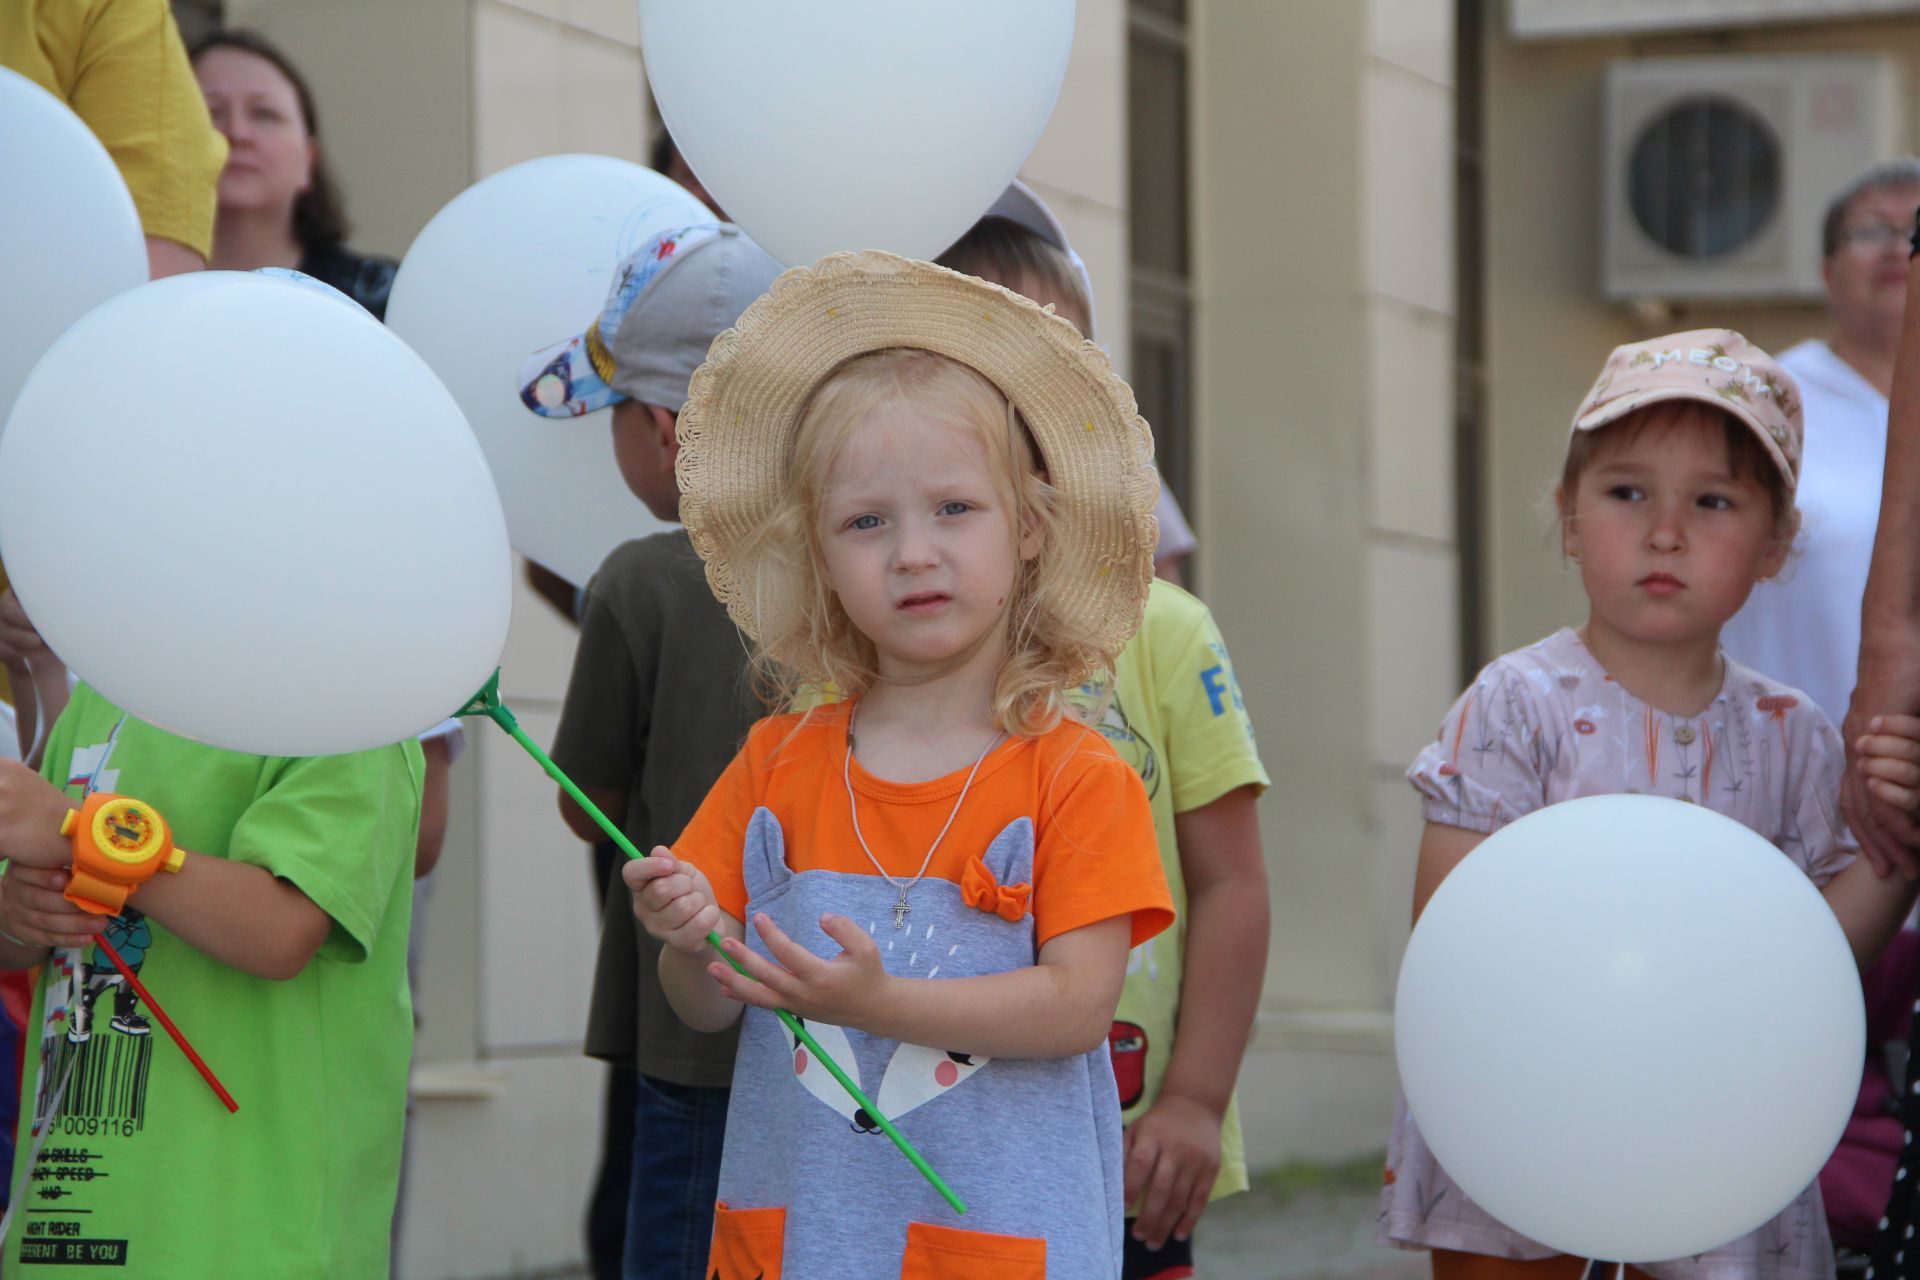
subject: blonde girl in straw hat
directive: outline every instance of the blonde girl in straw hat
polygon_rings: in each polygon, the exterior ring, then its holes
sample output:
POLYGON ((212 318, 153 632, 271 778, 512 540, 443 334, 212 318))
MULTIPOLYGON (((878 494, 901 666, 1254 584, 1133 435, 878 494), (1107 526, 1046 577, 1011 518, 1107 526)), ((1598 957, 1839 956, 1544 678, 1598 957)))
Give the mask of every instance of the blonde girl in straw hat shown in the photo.
POLYGON ((742 1022, 709 1273, 716 1276, 1118 1277, 1123 1210, 1119 1110, 1106 1042, 1130 947, 1168 926, 1172 912, 1144 787, 1110 747, 1069 712, 1068 692, 1111 665, 1144 609, 1154 543, 1151 439, 1126 386, 1070 325, 1004 289, 924 263, 864 252, 788 273, 712 347, 680 422, 682 513, 715 591, 756 645, 756 663, 780 706, 799 688, 832 688, 839 702, 761 721, 677 843, 624 870, 642 924, 664 943, 662 983, 681 1018, 704 1030, 742 1022), (971 1206, 964 1218, 949 1208, 768 1010, 789 1008, 971 1206), (738 977, 705 947, 714 928, 755 980, 738 977))

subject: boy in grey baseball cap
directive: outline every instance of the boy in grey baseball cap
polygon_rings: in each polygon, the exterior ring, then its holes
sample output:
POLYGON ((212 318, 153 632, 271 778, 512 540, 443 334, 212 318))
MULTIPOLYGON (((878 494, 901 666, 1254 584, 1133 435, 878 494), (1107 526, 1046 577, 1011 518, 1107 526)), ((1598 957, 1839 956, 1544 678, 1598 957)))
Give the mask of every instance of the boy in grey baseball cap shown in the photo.
POLYGON ((620 263, 600 315, 583 332, 526 356, 519 373, 520 399, 534 413, 551 418, 578 417, 612 405, 615 456, 627 485, 657 519, 677 521, 678 491, 673 475, 676 418, 687 398, 688 384, 712 341, 764 292, 783 268, 732 224, 718 223, 675 228, 658 233, 620 263))
MULTIPOLYGON (((675 839, 760 713, 745 674, 747 647, 707 585, 704 568, 683 528, 625 542, 608 556, 586 590, 579 612, 580 640, 551 755, 641 849, 675 839)), ((676 421, 693 375, 716 336, 731 326, 784 268, 731 224, 708 224, 663 231, 621 262, 601 315, 582 333, 528 356, 520 370, 521 397, 533 413, 564 419, 612 405, 614 454, 629 489, 661 520, 678 519, 676 421)), ((635 926, 628 895, 615 879, 605 902, 585 1047, 588 1054, 639 1072, 632 1153, 607 1153, 631 1162, 624 1275, 644 1278, 702 1276, 707 1254, 737 1033, 692 1032, 673 1014, 658 983, 659 944, 635 926)), ((561 814, 576 836, 597 842, 599 831, 564 793, 561 814)))

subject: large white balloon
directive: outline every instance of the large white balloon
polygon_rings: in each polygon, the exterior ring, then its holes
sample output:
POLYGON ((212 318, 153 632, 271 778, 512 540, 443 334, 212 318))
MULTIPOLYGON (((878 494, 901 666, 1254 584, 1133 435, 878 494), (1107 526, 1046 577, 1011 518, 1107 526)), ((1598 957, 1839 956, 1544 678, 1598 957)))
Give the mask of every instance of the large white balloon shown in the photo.
POLYGON ((511 565, 503 516, 482 454, 453 400, 418 356, 363 311, 292 280, 210 271, 153 282, 111 299, 68 329, 30 374, 0 438, 0 549, 22 602, 52 648, 106 695, 146 720, 215 745, 270 755, 317 755, 371 747, 413 736, 457 710, 491 675, 504 645, 510 609, 511 565))
POLYGON ((1072 0, 640 0, 642 43, 650 85, 675 141, 708 192, 770 255, 799 266, 837 250, 883 249, 914 258, 932 259, 966 231, 1005 190, 1041 135, 1064 80, 1075 25, 1072 0))
POLYGON ((584 584, 613 547, 663 527, 624 486, 612 454, 608 410, 573 419, 540 418, 520 402, 516 378, 523 360, 534 351, 580 333, 601 311, 618 261, 662 229, 713 221, 711 212, 671 180, 631 162, 601 156, 565 155, 536 159, 496 173, 469 188, 435 215, 409 248, 393 286, 386 316, 388 324, 419 352, 455 396, 492 464, 515 549, 576 584, 584 584))
POLYGON ((1677 801, 1626 795, 1582 798, 1531 813, 1483 842, 1439 885, 1412 934, 1398 986, 1396 1046, 1408 1103, 1436 1157, 1472 1198, 1510 1227, 1569 1254, 1631 1262, 1678 1258, 1716 1247, 1764 1224, 1812 1182, 1837 1143, 1857 1093, 1865 1026, 1858 974, 1836 919, 1804 873, 1769 842, 1728 817, 1677 801))
POLYGON ((35 363, 67 327, 97 304, 146 280, 148 271, 142 230, 132 198, 104 146, 66 105, 24 76, 0 67, 0 174, 7 175, 0 183, 0 421, 35 363))

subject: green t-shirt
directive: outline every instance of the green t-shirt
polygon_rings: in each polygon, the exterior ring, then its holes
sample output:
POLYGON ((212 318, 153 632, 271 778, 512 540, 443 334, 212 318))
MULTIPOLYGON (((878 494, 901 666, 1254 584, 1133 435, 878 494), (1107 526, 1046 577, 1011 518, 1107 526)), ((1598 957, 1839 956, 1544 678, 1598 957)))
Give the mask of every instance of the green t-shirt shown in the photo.
MULTIPOLYGON (((1142 626, 1116 662, 1116 686, 1097 728, 1143 779, 1150 799, 1161 856, 1178 915, 1174 926, 1133 950, 1110 1044, 1126 1123, 1130 1123, 1157 1098, 1169 1062, 1178 1015, 1186 936, 1186 897, 1174 821, 1175 815, 1204 807, 1241 786, 1268 786, 1228 653, 1207 606, 1179 588, 1157 579, 1152 586, 1142 626)), ((1217 1197, 1247 1188, 1244 1142, 1235 1103, 1230 1106, 1221 1129, 1222 1165, 1212 1194, 1217 1197)), ((1075 698, 1085 707, 1099 697, 1097 688, 1085 688, 1075 698)))
POLYGON ((162 1280, 243 1274, 253 1279, 387 1276, 412 1034, 405 962, 423 766, 417 742, 346 755, 294 759, 248 755, 190 742, 133 718, 83 683, 50 734, 44 772, 77 799, 90 787, 151 802, 186 851, 259 865, 294 884, 332 917, 333 929, 312 962, 290 981, 260 979, 213 959, 136 911, 139 894, 108 927, 108 936, 234 1097, 241 1109, 231 1116, 98 950, 57 952, 43 970, 29 1026, 40 1030, 24 1074, 14 1185, 19 1210, 5 1246, 5 1275, 72 1277, 87 1266, 162 1280), (47 1096, 64 1076, 66 1093, 31 1177, 25 1169, 38 1078, 47 1096))

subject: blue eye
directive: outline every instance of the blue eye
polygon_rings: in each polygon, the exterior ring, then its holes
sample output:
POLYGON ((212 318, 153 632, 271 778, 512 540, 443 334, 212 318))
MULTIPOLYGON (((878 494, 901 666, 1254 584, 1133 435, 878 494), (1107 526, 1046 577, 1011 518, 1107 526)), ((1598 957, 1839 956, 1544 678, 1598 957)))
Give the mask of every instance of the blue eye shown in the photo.
POLYGON ((939 510, 940 515, 958 515, 963 514, 972 509, 969 503, 959 500, 953 500, 942 504, 939 510))
POLYGON ((871 514, 864 514, 853 518, 848 523, 848 528, 856 530, 869 530, 879 527, 881 522, 878 516, 871 514))

